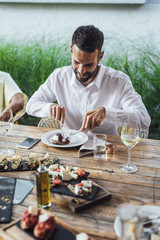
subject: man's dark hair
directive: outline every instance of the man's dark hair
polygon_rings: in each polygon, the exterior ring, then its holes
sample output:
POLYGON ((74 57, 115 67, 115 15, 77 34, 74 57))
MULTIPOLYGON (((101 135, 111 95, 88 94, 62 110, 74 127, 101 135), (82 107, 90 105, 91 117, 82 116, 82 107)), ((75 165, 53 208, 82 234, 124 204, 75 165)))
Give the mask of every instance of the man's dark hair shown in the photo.
POLYGON ((104 36, 102 32, 97 28, 92 25, 88 25, 86 26, 81 26, 77 28, 73 34, 72 39, 72 47, 75 43, 77 45, 79 49, 85 52, 93 52, 97 49, 98 49, 100 54, 101 50, 104 40, 104 36))

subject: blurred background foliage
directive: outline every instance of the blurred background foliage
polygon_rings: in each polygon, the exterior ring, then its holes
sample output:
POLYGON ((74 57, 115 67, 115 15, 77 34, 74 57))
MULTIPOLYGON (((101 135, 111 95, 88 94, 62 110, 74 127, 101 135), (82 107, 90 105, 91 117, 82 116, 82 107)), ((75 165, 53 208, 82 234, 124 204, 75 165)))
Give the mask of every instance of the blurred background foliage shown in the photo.
MULTIPOLYGON (((55 69, 67 65, 71 65, 71 59, 69 45, 68 43, 59 45, 51 41, 45 45, 43 41, 37 42, 22 43, 18 42, 7 42, 3 39, 0 39, 0 70, 2 71, 9 72, 12 77, 17 83, 23 92, 27 94, 29 98, 55 69)), ((160 51, 154 46, 145 44, 136 46, 133 44, 123 47, 122 43, 118 45, 116 49, 110 49, 110 51, 105 50, 105 56, 103 60, 103 64, 124 72, 129 75, 135 89, 142 97, 142 99, 152 119, 150 130, 149 138, 160 139, 160 57, 160 51)), ((19 121, 19 124, 32 125, 37 125, 40 119, 26 115, 19 121)))

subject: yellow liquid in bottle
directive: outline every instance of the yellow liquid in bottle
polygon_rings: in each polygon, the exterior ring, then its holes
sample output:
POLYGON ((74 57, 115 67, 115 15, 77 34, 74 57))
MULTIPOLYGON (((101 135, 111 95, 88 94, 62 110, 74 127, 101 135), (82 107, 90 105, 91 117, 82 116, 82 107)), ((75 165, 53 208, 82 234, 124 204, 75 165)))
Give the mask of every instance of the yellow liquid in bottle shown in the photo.
POLYGON ((45 168, 44 169, 40 168, 39 167, 36 175, 37 194, 37 196, 38 206, 44 208, 49 207, 51 206, 50 197, 49 179, 49 175, 45 168))

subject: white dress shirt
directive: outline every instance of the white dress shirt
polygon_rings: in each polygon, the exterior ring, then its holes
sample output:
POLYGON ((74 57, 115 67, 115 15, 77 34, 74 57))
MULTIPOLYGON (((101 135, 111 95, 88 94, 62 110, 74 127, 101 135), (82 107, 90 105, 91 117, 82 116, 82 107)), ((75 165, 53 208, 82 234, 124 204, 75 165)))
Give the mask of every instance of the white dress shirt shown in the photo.
POLYGON ((106 111, 106 116, 101 125, 94 130, 94 132, 101 132, 109 134, 117 135, 117 127, 127 118, 128 114, 137 113, 141 122, 144 126, 149 127, 150 123, 150 117, 141 99, 140 95, 136 93, 128 76, 120 71, 117 71, 109 67, 106 67, 101 63, 99 70, 93 82, 85 87, 77 80, 75 74, 72 69, 72 66, 66 66, 55 70, 49 77, 44 84, 42 84, 29 100, 26 110, 29 115, 40 117, 49 116, 49 109, 51 104, 56 101, 61 105, 65 107, 65 120, 64 127, 72 129, 79 130, 82 124, 85 113, 99 107, 105 107, 106 111))

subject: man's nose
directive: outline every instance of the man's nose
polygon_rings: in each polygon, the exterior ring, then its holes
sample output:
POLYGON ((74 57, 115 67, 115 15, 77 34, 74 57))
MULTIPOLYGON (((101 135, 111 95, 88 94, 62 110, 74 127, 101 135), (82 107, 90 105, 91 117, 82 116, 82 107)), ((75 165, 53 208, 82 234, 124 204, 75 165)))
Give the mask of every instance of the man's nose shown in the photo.
POLYGON ((79 64, 78 71, 81 75, 82 74, 86 72, 86 67, 85 67, 81 64, 79 64))

